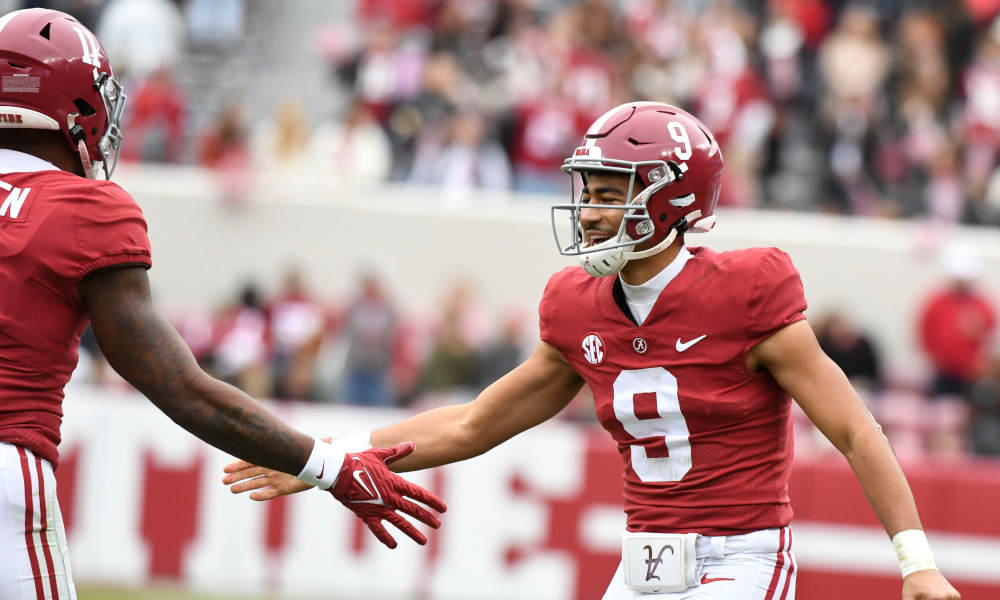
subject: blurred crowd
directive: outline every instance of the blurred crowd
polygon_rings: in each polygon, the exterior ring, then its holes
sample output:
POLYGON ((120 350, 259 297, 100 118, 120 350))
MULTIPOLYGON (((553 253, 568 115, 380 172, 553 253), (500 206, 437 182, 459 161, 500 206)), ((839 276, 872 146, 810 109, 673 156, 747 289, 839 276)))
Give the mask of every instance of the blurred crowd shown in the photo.
POLYGON ((625 101, 645 99, 674 103, 697 114, 721 142, 727 162, 721 204, 896 217, 923 217, 942 223, 1000 224, 1000 2, 993 0, 393 0, 356 0, 343 9, 343 19, 315 25, 312 39, 285 41, 309 46, 330 72, 329 95, 337 98, 337 115, 310 115, 292 89, 267 117, 248 118, 247 98, 233 97, 212 107, 191 107, 176 77, 186 52, 205 47, 237 47, 260 0, 53 0, 41 3, 73 12, 95 27, 130 91, 123 160, 199 163, 218 170, 234 200, 246 194, 246 175, 324 176, 346 186, 402 181, 439 186, 451 202, 472 202, 472 189, 507 189, 544 193, 565 191, 569 182, 558 170, 588 124, 610 107, 625 101), (211 110, 207 122, 189 116, 211 110))
MULTIPOLYGON (((1000 456, 1000 346, 998 342, 998 306, 995 293, 982 286, 983 258, 974 247, 962 242, 953 242, 942 249, 939 262, 945 277, 922 298, 913 328, 914 336, 926 360, 928 371, 921 376, 900 378, 886 373, 881 360, 877 342, 846 315, 832 313, 812 321, 822 348, 845 372, 891 440, 898 456, 906 458, 930 455, 943 458, 970 454, 1000 456)), ((810 432, 805 437, 819 437, 801 413, 799 429, 810 432)))

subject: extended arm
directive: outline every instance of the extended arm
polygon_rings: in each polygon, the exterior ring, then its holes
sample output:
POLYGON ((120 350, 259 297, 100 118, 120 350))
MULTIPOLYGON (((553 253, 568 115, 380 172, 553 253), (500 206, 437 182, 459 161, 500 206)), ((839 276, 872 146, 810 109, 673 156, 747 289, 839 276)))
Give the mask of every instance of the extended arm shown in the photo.
POLYGON ((146 270, 140 266, 98 270, 78 283, 78 294, 90 316, 95 337, 110 365, 127 381, 143 394, 176 423, 204 441, 230 454, 290 473, 300 473, 313 450, 314 440, 284 423, 240 390, 208 376, 198 365, 185 343, 159 312, 152 300, 146 270))
MULTIPOLYGON (((487 388, 474 400, 466 404, 433 409, 371 433, 371 444, 376 447, 394 446, 399 439, 416 442, 416 451, 391 466, 397 472, 425 469, 478 456, 515 435, 547 420, 563 409, 582 388, 583 381, 555 348, 543 342, 524 363, 487 388)), ((257 490, 249 496, 255 500, 266 500, 307 489, 304 484, 284 474, 241 461, 226 466, 223 482, 235 493, 257 490)))
POLYGON ((473 402, 430 410, 403 421, 371 432, 372 446, 387 447, 406 440, 413 440, 418 447, 413 454, 393 464, 393 469, 398 472, 423 469, 459 461, 478 456, 514 436, 551 418, 564 408, 582 388, 583 381, 553 346, 542 342, 525 362, 486 389, 473 402))
MULTIPOLYGON (((753 370, 764 367, 797 402, 820 430, 847 459, 875 513, 891 538, 901 531, 922 529, 916 506, 908 484, 889 443, 840 368, 821 350, 810 326, 803 320, 785 328, 753 348, 748 358, 748 366, 753 370)), ((904 599, 956 599, 959 595, 936 570, 920 570, 907 575, 904 585, 904 599)))
POLYGON ((394 549, 396 542, 381 523, 385 519, 420 544, 426 544, 426 537, 401 515, 407 514, 435 529, 441 522, 430 512, 406 498, 412 498, 443 513, 445 505, 437 496, 389 472, 385 465, 411 452, 413 444, 357 453, 345 453, 293 429, 241 391, 202 372, 183 340, 161 315, 152 302, 146 270, 137 266, 96 271, 78 284, 78 294, 90 316, 95 336, 110 365, 181 427, 223 451, 282 472, 295 473, 326 489, 362 519, 381 542, 394 549), (378 501, 363 494, 371 494, 371 485, 379 492, 378 501), (363 475, 370 484, 358 484, 363 475))

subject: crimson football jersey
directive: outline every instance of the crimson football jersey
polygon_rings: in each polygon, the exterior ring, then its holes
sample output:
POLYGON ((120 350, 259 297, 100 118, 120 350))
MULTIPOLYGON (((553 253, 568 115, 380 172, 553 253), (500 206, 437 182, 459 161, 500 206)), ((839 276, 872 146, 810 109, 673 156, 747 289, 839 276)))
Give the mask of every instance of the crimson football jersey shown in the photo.
POLYGON ((80 336, 89 319, 76 291, 77 283, 94 270, 121 264, 151 265, 151 253, 144 216, 135 201, 117 185, 107 181, 92 181, 54 168, 46 162, 22 154, 0 149, 0 441, 25 447, 56 466, 62 411, 63 390, 77 364, 80 336), (17 163, 19 172, 8 172, 10 162, 17 163))
POLYGON ((624 465, 624 498, 628 530, 646 532, 694 532, 706 535, 729 535, 788 525, 792 514, 786 489, 792 456, 791 399, 766 371, 754 373, 745 364, 749 349, 782 328, 802 319, 806 304, 799 274, 784 251, 758 248, 719 253, 706 248, 693 248, 687 264, 662 292, 642 326, 637 326, 620 306, 626 306, 617 277, 593 278, 578 267, 567 268, 550 278, 540 305, 541 340, 557 348, 592 389, 598 418, 619 445, 624 465))

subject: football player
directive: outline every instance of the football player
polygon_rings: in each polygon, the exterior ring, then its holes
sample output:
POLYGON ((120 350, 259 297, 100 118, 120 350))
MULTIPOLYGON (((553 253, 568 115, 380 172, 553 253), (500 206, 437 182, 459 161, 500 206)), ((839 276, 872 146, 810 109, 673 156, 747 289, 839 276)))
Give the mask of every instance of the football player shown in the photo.
MULTIPOLYGON (((904 599, 958 599, 958 593, 937 570, 906 479, 885 436, 838 367, 821 350, 803 314, 806 304, 800 277, 787 254, 773 247, 721 252, 686 245, 686 236, 713 228, 723 161, 717 142, 703 124, 685 111, 662 103, 638 102, 615 107, 597 120, 564 166, 579 186, 571 203, 553 207, 553 226, 561 253, 578 255, 581 264, 553 275, 540 303, 541 342, 528 359, 468 404, 434 409, 396 424, 338 442, 349 450, 415 440, 418 450, 392 467, 399 470, 421 469, 474 457, 559 413, 586 383, 592 389, 598 418, 621 449, 627 526, 623 533, 622 562, 605 595, 605 600, 632 599, 642 593, 664 598, 773 600, 794 598, 796 573, 787 489, 792 456, 792 398, 847 459, 896 549, 903 575, 904 599)), ((299 480, 238 461, 226 467, 233 493, 255 490, 250 497, 262 501, 306 487, 299 480)))
POLYGON ((90 320, 96 339, 112 367, 180 426, 223 451, 291 473, 330 491, 362 517, 385 544, 396 546, 380 522, 387 519, 422 544, 425 538, 396 512, 397 508, 436 528, 439 522, 432 513, 412 503, 392 504, 403 493, 440 511, 445 508, 438 498, 390 473, 385 464, 412 452, 412 444, 350 455, 291 428, 240 391, 206 375, 151 301, 147 271, 152 262, 144 217, 132 197, 109 181, 122 137, 120 121, 126 97, 94 35, 71 16, 53 10, 29 9, 0 16, 0 470, 0 599, 75 598, 53 473, 57 465, 64 387, 76 366, 81 333, 90 320), (389 502, 365 502, 372 482, 389 502), (356 471, 372 479, 367 486, 357 485, 356 471))

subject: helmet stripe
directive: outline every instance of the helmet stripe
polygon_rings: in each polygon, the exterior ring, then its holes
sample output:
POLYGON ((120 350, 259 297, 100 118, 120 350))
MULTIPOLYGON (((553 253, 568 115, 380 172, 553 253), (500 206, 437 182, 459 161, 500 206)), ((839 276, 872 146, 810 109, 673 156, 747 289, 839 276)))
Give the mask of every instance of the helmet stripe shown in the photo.
POLYGON ((27 10, 32 10, 30 9, 24 9, 22 10, 18 10, 7 14, 0 18, 0 31, 14 18, 27 10))
POLYGON ((637 101, 620 105, 606 112, 593 123, 586 133, 587 136, 594 135, 600 132, 606 122, 614 115, 620 111, 632 109, 647 105, 662 104, 650 101, 637 101))
POLYGON ((623 106, 618 106, 606 112, 594 122, 588 130, 586 135, 593 135, 599 133, 603 127, 606 121, 620 110, 632 107, 628 104, 623 106))

